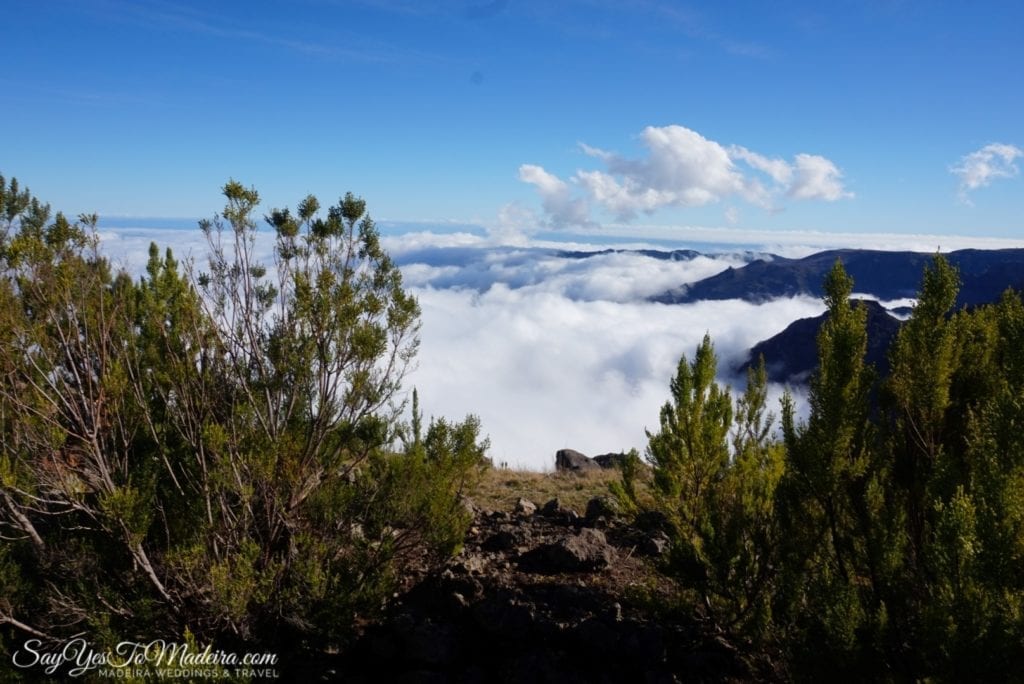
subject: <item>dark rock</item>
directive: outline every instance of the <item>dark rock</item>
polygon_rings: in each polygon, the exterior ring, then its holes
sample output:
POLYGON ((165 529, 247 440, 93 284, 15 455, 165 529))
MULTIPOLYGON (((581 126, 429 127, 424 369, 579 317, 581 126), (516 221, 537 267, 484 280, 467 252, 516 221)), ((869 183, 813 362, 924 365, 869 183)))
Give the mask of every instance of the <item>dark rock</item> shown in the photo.
POLYGON ((613 651, 617 648, 618 635, 614 629, 598 618, 588 618, 579 624, 575 631, 575 635, 578 641, 578 647, 585 653, 589 653, 597 657, 613 651))
POLYGON ((519 641, 528 639, 536 618, 534 611, 531 607, 511 600, 503 600, 499 597, 487 597, 472 606, 472 614, 476 627, 499 637, 504 641, 519 641))
POLYGON ((667 551, 670 544, 670 541, 665 533, 658 532, 645 538, 638 549, 641 555, 650 556, 661 556, 667 551))
POLYGON ((560 499, 556 497, 545 503, 541 510, 541 516, 550 517, 558 514, 565 509, 563 509, 560 499))
POLYGON ((523 570, 545 574, 553 574, 565 572, 591 572, 603 569, 614 561, 615 552, 601 531, 585 527, 576 535, 539 546, 521 557, 520 566, 523 570))
POLYGON ((586 524, 592 525, 597 521, 602 518, 606 521, 613 519, 619 514, 620 508, 618 503, 612 496, 599 496, 591 499, 588 503, 586 508, 585 517, 586 524))
POLYGON ((555 459, 556 472, 577 472, 595 471, 601 468, 594 460, 579 452, 571 449, 562 449, 556 452, 555 459))
POLYGON ((680 684, 681 681, 676 674, 669 672, 648 671, 645 674, 644 680, 645 684, 680 684))
POLYGON ((502 680, 506 682, 533 682, 565 684, 587 684, 587 679, 580 673, 569 670, 564 664, 568 659, 565 654, 555 650, 542 649, 534 651, 530 651, 519 655, 512 660, 502 680))
POLYGON ((406 672, 402 674, 399 678, 395 680, 395 684, 446 684, 450 681, 443 673, 431 670, 423 669, 406 672))
POLYGON ((595 456, 591 459, 603 469, 615 469, 620 467, 627 459, 627 454, 619 452, 621 453, 608 453, 595 456))
POLYGON ((631 653, 634 658, 647 664, 660 663, 666 658, 666 651, 662 631, 654 625, 642 625, 630 631, 623 641, 623 647, 624 651, 631 653))
POLYGON ((528 532, 520 527, 511 525, 502 525, 499 530, 485 540, 481 546, 484 551, 507 551, 524 544, 528 541, 528 532))
POLYGON ((665 514, 659 511, 643 511, 636 516, 635 525, 639 530, 650 533, 657 532, 668 532, 671 528, 670 522, 665 514))
POLYGON ((512 549, 516 546, 516 538, 510 531, 499 531, 491 536, 482 543, 481 548, 486 551, 504 551, 512 549))
POLYGON ((404 656, 410 660, 430 666, 442 666, 450 664, 458 657, 459 647, 459 641, 453 627, 449 625, 427 622, 415 626, 412 630, 404 635, 404 656))
POLYGON ((482 596, 484 589, 482 584, 478 579, 461 574, 457 575, 450 568, 443 571, 438 584, 439 592, 447 592, 456 593, 467 599, 472 600, 478 599, 482 596))
POLYGON ((396 641, 395 637, 391 634, 379 629, 368 633, 365 639, 365 643, 368 649, 373 655, 386 661, 393 659, 401 653, 399 646, 396 641))
POLYGON ((561 502, 557 497, 548 501, 541 509, 540 514, 544 517, 567 525, 576 523, 580 516, 574 510, 564 507, 561 502))

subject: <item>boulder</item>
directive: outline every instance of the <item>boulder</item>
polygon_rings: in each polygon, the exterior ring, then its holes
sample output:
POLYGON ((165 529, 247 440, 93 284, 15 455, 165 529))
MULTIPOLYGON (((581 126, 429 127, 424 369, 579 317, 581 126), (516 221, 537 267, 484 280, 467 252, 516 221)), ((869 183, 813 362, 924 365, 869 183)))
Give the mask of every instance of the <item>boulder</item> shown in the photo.
POLYGON ((562 505, 560 499, 556 497, 545 503, 541 510, 541 515, 548 517, 558 516, 559 515, 566 510, 562 505))
POLYGON ((579 452, 572 449, 562 449, 556 452, 555 459, 556 472, 583 472, 600 470, 601 468, 594 460, 579 452))
POLYGON ((604 469, 614 469, 618 468, 624 463, 627 458, 627 454, 623 453, 608 453, 599 455, 593 457, 592 460, 604 469))
POLYGON ((540 510, 540 514, 544 517, 563 524, 568 525, 576 523, 580 516, 574 510, 564 507, 557 497, 548 501, 540 510))
POLYGON ((516 545, 518 540, 514 532, 507 530, 500 530, 489 537, 482 543, 481 548, 485 551, 494 552, 512 550, 516 545))
POLYGON ((527 516, 535 514, 537 510, 536 504, 524 498, 520 497, 517 501, 515 507, 515 513, 527 516))
POLYGON ((549 574, 597 571, 609 566, 614 560, 615 552, 601 531, 585 527, 579 534, 539 546, 523 556, 520 562, 522 569, 543 574, 549 574))
POLYGON ((585 520, 587 525, 592 525, 600 519, 607 521, 614 519, 618 514, 620 508, 618 502, 611 496, 604 495, 592 498, 587 505, 585 515, 585 520))
POLYGON ((489 537, 482 543, 481 548, 486 551, 492 552, 501 551, 508 551, 520 546, 528 545, 530 540, 530 533, 529 528, 525 526, 509 525, 502 525, 494 534, 489 537))

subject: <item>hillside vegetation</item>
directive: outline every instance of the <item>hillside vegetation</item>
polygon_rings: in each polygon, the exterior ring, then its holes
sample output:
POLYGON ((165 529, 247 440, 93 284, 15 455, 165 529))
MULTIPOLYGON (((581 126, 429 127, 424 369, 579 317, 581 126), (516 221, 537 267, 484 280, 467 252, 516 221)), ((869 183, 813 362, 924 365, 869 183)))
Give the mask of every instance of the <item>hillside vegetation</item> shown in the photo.
MULTIPOLYGON (((764 364, 751 368, 746 389, 736 397, 716 381, 717 361, 711 337, 680 362, 644 455, 630 453, 619 470, 580 477, 490 468, 479 420, 424 419, 415 393, 409 422, 398 390, 419 343, 419 308, 381 244, 362 201, 349 194, 323 212, 313 196, 264 217, 276 239, 271 264, 254 258, 257 192, 233 181, 225 186, 223 212, 200 226, 210 249, 207 264, 182 264, 153 244, 144 277, 115 273, 99 251, 95 215, 71 221, 0 177, 0 647, 9 654, 30 639, 53 646, 83 634, 98 650, 151 639, 281 654, 284 671, 365 644, 382 615, 397 615, 406 627, 381 633, 423 639, 425 661, 441 676, 447 663, 430 654, 437 644, 480 628, 482 617, 542 619, 564 645, 584 622, 609 642, 586 653, 610 659, 630 643, 652 645, 649 673, 696 663, 733 663, 733 676, 882 679, 1007 680, 1024 655, 1024 303, 1014 291, 971 309, 958 309, 959 271, 938 255, 921 274, 917 306, 892 339, 885 376, 867 361, 866 308, 850 299, 855 284, 837 259, 823 281, 827 317, 819 329, 807 421, 798 421, 788 395, 777 420, 768 407, 764 364), (397 605, 432 607, 443 598, 460 622, 410 627, 397 605), (603 494, 607 513, 578 516, 603 494), (703 649, 713 641, 726 656, 709 660, 703 649), (562 604, 587 598, 575 613, 562 604), (545 518, 519 498, 544 506, 545 518)), ((519 623, 502 623, 497 633, 515 636, 519 623)))
POLYGON ((412 425, 402 425, 396 394, 418 344, 419 304, 402 289, 400 273, 383 250, 363 202, 349 194, 324 214, 313 196, 265 217, 276 237, 272 265, 254 259, 256 191, 230 181, 222 214, 200 224, 211 251, 207 265, 182 267, 170 252, 151 246, 145 275, 137 281, 113 272, 99 251, 95 215, 72 222, 17 186, 0 179, 0 593, 2 651, 12 654, 28 638, 56 645, 74 635, 86 635, 98 652, 127 640, 148 643, 154 639, 291 654, 345 642, 362 616, 375 614, 408 563, 439 562, 461 544, 469 518, 457 498, 484 462, 477 420, 424 422, 416 406, 412 425))
POLYGON ((850 303, 854 283, 837 260, 823 283, 828 315, 817 336, 818 362, 810 381, 810 416, 798 424, 791 398, 782 400, 781 439, 772 438, 765 408, 765 368, 752 369, 746 392, 735 401, 714 381, 716 362, 711 340, 706 338, 691 361, 682 358, 657 433, 651 434, 648 456, 653 464, 657 507, 672 519, 673 545, 664 568, 697 603, 706 603, 725 630, 746 635, 764 648, 774 645, 783 651, 791 675, 817 679, 839 672, 858 679, 1012 680, 1024 655, 1024 407, 1024 306, 1019 295, 1008 291, 995 303, 957 311, 958 272, 940 255, 924 271, 915 308, 889 348, 890 374, 883 378, 864 360, 868 349, 865 305, 850 303))

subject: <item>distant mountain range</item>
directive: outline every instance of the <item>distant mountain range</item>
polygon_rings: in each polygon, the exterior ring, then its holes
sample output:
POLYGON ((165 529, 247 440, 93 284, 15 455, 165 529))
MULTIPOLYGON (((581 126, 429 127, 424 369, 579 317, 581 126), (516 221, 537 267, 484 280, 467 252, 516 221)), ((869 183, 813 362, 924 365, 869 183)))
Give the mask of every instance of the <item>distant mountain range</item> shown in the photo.
MULTIPOLYGON (((854 281, 854 291, 886 301, 916 298, 925 267, 931 263, 934 255, 920 252, 849 249, 837 249, 819 252, 803 258, 748 254, 754 259, 740 267, 731 267, 711 277, 681 285, 651 298, 655 303, 682 304, 710 300, 738 299, 758 303, 781 297, 805 296, 822 297, 824 278, 838 259, 854 281)), ((1024 248, 992 250, 965 249, 944 254, 948 261, 959 270, 961 282, 957 306, 972 306, 996 301, 1007 288, 1024 291, 1024 248)), ((816 317, 797 320, 780 333, 755 345, 739 370, 744 371, 763 354, 770 381, 804 384, 817 365, 817 335, 826 315, 816 317)), ((868 348, 866 358, 883 376, 889 372, 888 349, 902 323, 893 313, 910 314, 909 307, 896 307, 891 312, 873 300, 861 300, 867 309, 868 348)), ((661 260, 684 261, 699 257, 700 253, 690 250, 653 250, 607 249, 600 251, 559 251, 558 256, 571 259, 583 259, 610 253, 634 253, 661 260)))
POLYGON ((559 250, 554 254, 559 257, 570 259, 582 259, 611 254, 636 254, 664 261, 688 261, 700 256, 700 252, 687 249, 679 249, 670 251, 651 249, 609 249, 594 251, 568 250, 559 250))
MULTIPOLYGON (((931 263, 934 255, 920 252, 841 249, 824 251, 798 259, 767 255, 738 268, 729 268, 711 277, 675 288, 651 299, 660 303, 679 304, 710 300, 738 299, 758 303, 781 297, 805 296, 822 297, 825 275, 839 259, 854 281, 854 292, 866 294, 887 301, 916 297, 925 267, 931 263)), ((959 270, 961 282, 957 306, 972 306, 996 301, 1006 289, 1024 290, 1024 249, 979 250, 967 249, 945 254, 948 261, 959 270)), ((763 354, 770 381, 804 384, 817 364, 817 334, 826 316, 822 315, 795 321, 780 333, 755 345, 739 370, 744 371, 763 354)), ((900 320, 875 301, 862 300, 867 309, 868 361, 884 376, 889 370, 888 349, 901 324, 900 320)), ((910 313, 904 307, 896 313, 910 313)), ((660 257, 679 259, 682 255, 660 257)))
MULTIPOLYGON (((844 249, 824 251, 799 259, 769 255, 738 268, 729 268, 718 274, 696 282, 679 286, 654 297, 653 301, 671 304, 710 300, 741 299, 753 302, 761 302, 776 298, 803 295, 820 297, 825 276, 838 258, 854 280, 854 292, 870 294, 882 300, 891 300, 916 297, 924 268, 934 256, 926 253, 844 249)), ((1024 249, 981 250, 967 249, 945 254, 950 263, 959 269, 962 282, 958 305, 973 305, 994 301, 1009 287, 1024 289, 1024 249)))

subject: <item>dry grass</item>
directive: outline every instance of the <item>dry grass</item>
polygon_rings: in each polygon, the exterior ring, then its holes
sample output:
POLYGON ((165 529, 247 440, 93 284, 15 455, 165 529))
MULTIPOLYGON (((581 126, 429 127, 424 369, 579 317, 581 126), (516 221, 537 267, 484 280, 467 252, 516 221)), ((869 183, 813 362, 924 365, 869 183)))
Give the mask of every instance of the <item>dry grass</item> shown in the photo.
MULTIPOLYGON (((621 480, 620 472, 616 469, 584 472, 580 474, 568 473, 545 473, 497 468, 493 468, 486 471, 470 496, 477 505, 484 509, 511 511, 520 497, 535 503, 539 507, 555 497, 559 498, 562 504, 580 513, 585 510, 587 502, 594 497, 609 494, 609 483, 621 480)), ((640 482, 640 490, 646 489, 646 482, 640 482)))
POLYGON ((508 511, 514 508, 516 501, 521 497, 541 506, 556 497, 567 507, 582 512, 591 498, 609 493, 609 483, 621 479, 618 470, 594 471, 582 474, 562 473, 543 473, 495 468, 486 471, 471 497, 476 504, 484 509, 508 511))

